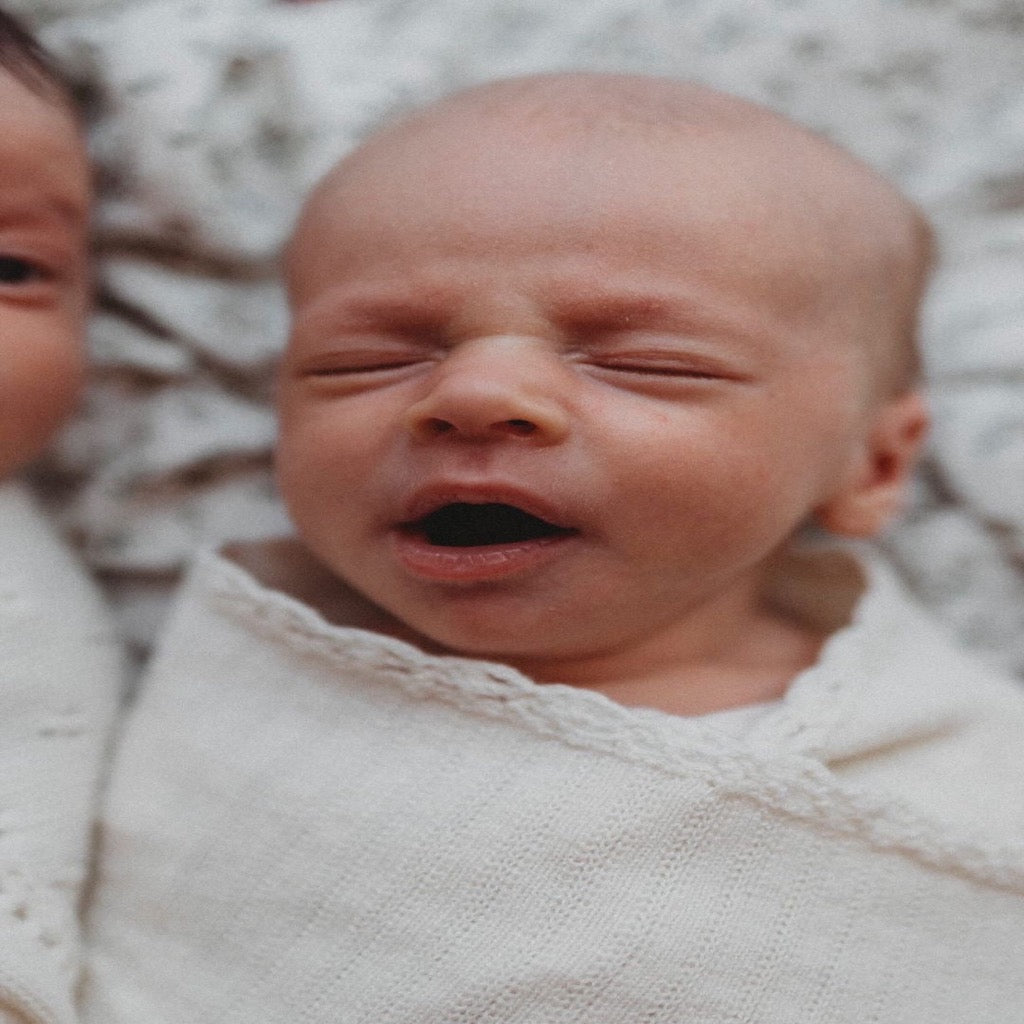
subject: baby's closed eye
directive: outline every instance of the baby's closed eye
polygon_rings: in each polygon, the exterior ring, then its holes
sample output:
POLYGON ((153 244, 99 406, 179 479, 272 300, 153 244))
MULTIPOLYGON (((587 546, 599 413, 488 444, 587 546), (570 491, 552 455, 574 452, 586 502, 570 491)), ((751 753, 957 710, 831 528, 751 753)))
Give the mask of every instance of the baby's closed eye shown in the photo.
POLYGON ((627 351, 588 357, 587 362, 599 369, 631 374, 646 375, 659 375, 700 379, 722 379, 733 375, 726 368, 677 354, 661 351, 627 351))
POLYGON ((595 375, 610 381, 636 379, 640 385, 647 379, 658 379, 668 382, 742 382, 752 380, 752 369, 738 354, 725 345, 717 345, 711 340, 661 332, 625 331, 602 335, 579 346, 573 354, 573 360, 595 375))
POLYGON ((300 368, 304 375, 315 377, 327 377, 337 375, 386 372, 425 362, 429 356, 417 348, 397 348, 384 345, 365 345, 353 344, 337 347, 303 361, 300 368))

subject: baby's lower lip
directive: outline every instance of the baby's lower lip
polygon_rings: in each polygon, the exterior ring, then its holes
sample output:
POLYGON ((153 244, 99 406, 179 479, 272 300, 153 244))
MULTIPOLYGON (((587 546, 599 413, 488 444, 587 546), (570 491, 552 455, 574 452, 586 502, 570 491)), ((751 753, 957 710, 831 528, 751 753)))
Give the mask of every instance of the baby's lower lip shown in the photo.
POLYGON ((499 580, 539 566, 556 556, 560 547, 573 539, 576 534, 564 534, 506 543, 460 547, 434 545, 421 535, 397 530, 392 536, 394 550, 400 564, 412 575, 421 579, 438 582, 471 583, 499 580))

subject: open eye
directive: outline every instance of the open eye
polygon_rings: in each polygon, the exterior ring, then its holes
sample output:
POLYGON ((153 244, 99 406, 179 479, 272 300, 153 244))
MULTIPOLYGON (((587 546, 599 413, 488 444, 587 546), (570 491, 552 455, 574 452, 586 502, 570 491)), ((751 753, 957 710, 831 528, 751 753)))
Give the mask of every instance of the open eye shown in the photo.
POLYGON ((0 255, 0 286, 13 286, 26 284, 45 279, 48 275, 45 269, 30 259, 8 255, 0 255))

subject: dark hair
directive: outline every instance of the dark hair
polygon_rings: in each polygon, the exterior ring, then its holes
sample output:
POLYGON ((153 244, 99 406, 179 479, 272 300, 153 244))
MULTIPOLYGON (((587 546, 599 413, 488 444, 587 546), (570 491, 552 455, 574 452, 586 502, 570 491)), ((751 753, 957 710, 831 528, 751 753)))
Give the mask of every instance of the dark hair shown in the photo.
POLYGON ((73 106, 72 93, 68 83, 49 55, 32 35, 13 17, 0 8, 0 70, 8 72, 33 91, 45 98, 55 98, 65 101, 69 106, 73 106))

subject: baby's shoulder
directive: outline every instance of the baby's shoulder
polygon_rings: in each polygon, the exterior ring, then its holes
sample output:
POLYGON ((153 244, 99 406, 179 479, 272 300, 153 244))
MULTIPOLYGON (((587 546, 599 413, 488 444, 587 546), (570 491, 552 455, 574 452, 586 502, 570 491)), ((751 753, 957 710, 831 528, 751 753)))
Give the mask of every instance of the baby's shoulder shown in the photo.
POLYGON ((1016 682, 982 672, 965 682, 971 691, 966 713, 959 728, 952 730, 947 740, 938 744, 935 758, 941 762, 941 769, 937 767, 932 786, 956 796, 958 805, 965 821, 1009 842, 1024 845, 1024 686, 1016 682))
POLYGON ((1024 684, 1005 675, 966 648, 910 595, 892 567, 872 551, 825 551, 805 556, 801 572, 817 586, 813 592, 819 606, 839 609, 843 623, 829 638, 815 667, 794 681, 780 708, 780 718, 790 725, 787 734, 800 751, 822 761, 842 782, 898 803, 941 824, 953 835, 983 837, 988 845, 1024 845, 1024 684))
POLYGON ((18 693, 47 694, 68 694, 85 701, 89 693, 102 692, 105 701, 118 692, 123 670, 122 649, 110 614, 99 589, 25 487, 16 481, 0 481, 0 657, 3 663, 5 700, 18 693))
POLYGON ((838 775, 886 793, 951 826, 958 833, 974 834, 999 845, 1024 845, 1024 684, 1000 673, 950 639, 925 629, 908 638, 903 656, 876 680, 875 695, 879 707, 886 703, 879 693, 882 687, 902 690, 891 702, 905 724, 901 735, 894 729, 889 742, 882 742, 847 760, 840 758, 831 766, 838 775))
POLYGON ((58 534, 57 530, 27 487, 19 480, 0 480, 0 552, 4 569, 5 587, 10 591, 13 579, 35 588, 46 587, 56 577, 60 577, 61 583, 68 578, 85 581, 86 574, 58 534))

